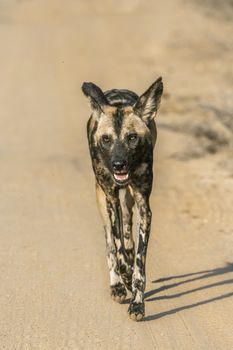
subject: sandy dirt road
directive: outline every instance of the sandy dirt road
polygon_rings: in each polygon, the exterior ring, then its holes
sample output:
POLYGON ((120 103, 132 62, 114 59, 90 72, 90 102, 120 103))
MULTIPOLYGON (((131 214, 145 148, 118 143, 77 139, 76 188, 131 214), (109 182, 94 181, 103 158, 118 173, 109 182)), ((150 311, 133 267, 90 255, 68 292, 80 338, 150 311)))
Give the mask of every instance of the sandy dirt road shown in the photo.
POLYGON ((0 111, 0 349, 14 350, 149 349, 214 349, 229 350, 233 348, 233 234, 232 93, 233 89, 232 54, 233 41, 232 8, 230 2, 223 2, 220 9, 215 1, 201 2, 120 0, 116 2, 109 0, 100 1, 4 0, 0 2, 0 111), (94 192, 94 179, 91 169, 86 140, 86 125, 89 109, 80 89, 82 81, 94 81, 105 89, 116 87, 132 89, 140 93, 159 76, 163 75, 166 91, 158 121, 159 135, 155 158, 155 184, 151 202, 153 213, 153 225, 147 263, 146 316, 144 322, 135 323, 128 319, 127 304, 119 305, 110 300, 109 294, 104 235, 96 206, 94 192))

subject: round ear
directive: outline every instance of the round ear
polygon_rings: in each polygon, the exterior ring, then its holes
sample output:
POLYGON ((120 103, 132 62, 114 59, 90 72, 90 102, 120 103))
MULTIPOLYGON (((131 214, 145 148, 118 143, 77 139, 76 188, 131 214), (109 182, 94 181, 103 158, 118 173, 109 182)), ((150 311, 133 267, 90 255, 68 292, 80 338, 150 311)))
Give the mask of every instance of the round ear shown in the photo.
POLYGON ((159 77, 149 88, 138 100, 134 106, 134 112, 140 116, 143 120, 146 124, 147 123, 156 116, 157 112, 159 108, 161 98, 163 91, 163 86, 162 77, 159 77))
POLYGON ((109 104, 107 99, 103 92, 98 86, 93 83, 89 82, 84 82, 82 86, 82 90, 84 94, 89 100, 91 107, 92 111, 93 110, 103 111, 104 107, 108 106, 109 104))

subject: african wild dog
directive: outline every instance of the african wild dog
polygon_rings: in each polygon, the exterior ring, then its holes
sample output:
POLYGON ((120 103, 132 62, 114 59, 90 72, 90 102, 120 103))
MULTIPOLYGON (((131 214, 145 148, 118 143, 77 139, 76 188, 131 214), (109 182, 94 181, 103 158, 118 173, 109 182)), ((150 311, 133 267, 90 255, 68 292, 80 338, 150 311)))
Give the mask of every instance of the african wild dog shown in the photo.
POLYGON ((90 101, 92 113, 87 125, 88 138, 91 157, 96 180, 97 201, 104 224, 107 247, 108 264, 110 272, 110 283, 111 295, 114 300, 121 303, 126 297, 126 288, 133 293, 128 311, 131 318, 138 321, 142 319, 144 314, 145 266, 146 255, 152 216, 149 203, 149 197, 152 189, 153 173, 153 150, 157 134, 154 119, 158 109, 163 90, 162 78, 158 78, 140 98, 133 91, 112 89, 104 93, 99 87, 92 83, 83 83, 82 90, 90 101), (135 248, 132 232, 132 211, 135 202, 138 210, 137 247, 135 248))

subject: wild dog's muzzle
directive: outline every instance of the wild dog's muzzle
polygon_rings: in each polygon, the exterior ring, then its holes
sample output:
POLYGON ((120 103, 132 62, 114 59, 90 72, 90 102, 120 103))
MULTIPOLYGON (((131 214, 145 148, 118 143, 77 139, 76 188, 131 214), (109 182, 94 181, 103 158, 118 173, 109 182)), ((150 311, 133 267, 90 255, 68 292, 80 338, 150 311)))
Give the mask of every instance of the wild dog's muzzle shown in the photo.
POLYGON ((123 182, 127 181, 129 176, 128 169, 128 162, 125 160, 114 160, 116 161, 112 161, 113 177, 114 175, 115 180, 119 182, 123 182))

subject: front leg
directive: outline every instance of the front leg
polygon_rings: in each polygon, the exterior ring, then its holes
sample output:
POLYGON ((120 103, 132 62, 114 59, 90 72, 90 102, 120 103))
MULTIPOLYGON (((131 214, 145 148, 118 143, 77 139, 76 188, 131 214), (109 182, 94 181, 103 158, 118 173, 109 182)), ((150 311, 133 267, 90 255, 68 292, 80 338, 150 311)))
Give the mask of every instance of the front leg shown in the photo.
POLYGON ((132 276, 133 272, 134 260, 135 253, 133 236, 132 231, 132 220, 134 200, 130 193, 128 189, 124 189, 120 191, 120 197, 119 195, 121 206, 122 229, 124 251, 125 255, 126 265, 125 263, 126 268, 124 273, 121 273, 122 278, 124 283, 128 290, 132 292, 132 276))
POLYGON ((144 299, 144 295, 146 280, 145 272, 146 256, 151 224, 151 219, 152 215, 149 204, 149 198, 138 195, 136 199, 139 215, 139 221, 137 231, 137 248, 134 266, 134 269, 132 285, 132 299, 131 299, 128 311, 131 319, 138 321, 142 320, 145 312, 144 299))
POLYGON ((121 276, 117 256, 117 248, 116 243, 118 244, 114 237, 117 233, 117 220, 113 206, 109 202, 104 192, 98 184, 96 186, 97 201, 98 205, 104 224, 106 241, 107 259, 110 275, 110 293, 113 300, 120 303, 123 302, 126 297, 127 293, 121 276))
POLYGON ((131 291, 133 265, 129 263, 129 260, 126 254, 124 247, 122 231, 122 219, 123 215, 121 210, 119 197, 111 197, 107 199, 107 208, 111 224, 111 229, 113 236, 116 248, 117 263, 120 274, 125 286, 131 291))

